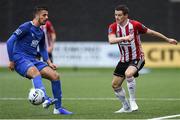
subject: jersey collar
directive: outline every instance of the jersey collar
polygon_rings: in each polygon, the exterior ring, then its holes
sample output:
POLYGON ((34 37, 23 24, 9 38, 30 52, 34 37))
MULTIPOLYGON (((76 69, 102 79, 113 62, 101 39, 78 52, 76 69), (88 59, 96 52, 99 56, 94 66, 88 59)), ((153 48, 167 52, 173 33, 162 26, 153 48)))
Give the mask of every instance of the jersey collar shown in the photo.
POLYGON ((129 23, 129 19, 127 19, 127 21, 125 25, 123 26, 122 27, 119 23, 118 26, 121 28, 125 28, 129 23))

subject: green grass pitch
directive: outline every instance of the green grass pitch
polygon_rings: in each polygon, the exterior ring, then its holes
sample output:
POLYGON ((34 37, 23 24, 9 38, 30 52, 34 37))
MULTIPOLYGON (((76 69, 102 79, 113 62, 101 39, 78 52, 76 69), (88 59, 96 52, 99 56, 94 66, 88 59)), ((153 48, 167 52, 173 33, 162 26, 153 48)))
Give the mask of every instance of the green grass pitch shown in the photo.
MULTIPOLYGON (((27 99, 28 91, 32 86, 31 81, 20 76, 14 72, 7 71, 7 68, 0 68, 0 119, 146 119, 180 114, 180 69, 176 68, 152 69, 150 73, 141 75, 137 80, 137 102, 139 106, 139 110, 131 113, 117 114, 112 113, 121 107, 120 102, 116 99, 111 86, 111 82, 112 78, 113 68, 97 68, 99 69, 91 68, 87 69, 83 68, 75 69, 59 68, 58 72, 60 73, 62 83, 63 97, 63 106, 70 110, 74 112, 74 114, 69 116, 61 115, 52 115, 53 107, 51 107, 48 109, 43 109, 41 105, 39 106, 35 106, 31 105, 27 99)), ((50 82, 43 79, 43 81, 46 87, 48 94, 52 97, 50 82)), ((126 82, 122 85, 126 88, 126 82)), ((180 119, 180 117, 176 117, 175 119, 180 119)))

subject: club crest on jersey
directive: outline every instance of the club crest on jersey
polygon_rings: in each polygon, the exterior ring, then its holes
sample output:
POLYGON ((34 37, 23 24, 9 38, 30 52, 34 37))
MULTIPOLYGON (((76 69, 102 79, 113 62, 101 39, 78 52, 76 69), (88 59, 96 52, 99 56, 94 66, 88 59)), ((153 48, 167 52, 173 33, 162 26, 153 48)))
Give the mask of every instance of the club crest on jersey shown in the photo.
POLYGON ((20 35, 22 32, 22 30, 20 29, 18 29, 14 32, 18 35, 20 35))
POLYGON ((39 42, 38 40, 32 40, 31 46, 33 47, 37 47, 39 42))
POLYGON ((129 34, 133 34, 134 33, 134 29, 130 29, 129 32, 129 34))
POLYGON ((111 33, 112 32, 112 28, 109 28, 108 33, 111 33))
POLYGON ((34 35, 35 34, 31 33, 32 37, 34 37, 34 35))
POLYGON ((124 33, 121 35, 124 37, 127 35, 124 33))

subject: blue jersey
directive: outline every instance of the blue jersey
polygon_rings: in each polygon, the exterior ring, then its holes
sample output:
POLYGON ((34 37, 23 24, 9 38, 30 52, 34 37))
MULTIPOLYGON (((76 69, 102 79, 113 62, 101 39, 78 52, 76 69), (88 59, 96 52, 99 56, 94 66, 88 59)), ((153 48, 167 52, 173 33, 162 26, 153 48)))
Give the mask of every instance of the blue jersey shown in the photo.
POLYGON ((14 61, 15 58, 14 58, 16 54, 20 54, 27 57, 32 58, 36 58, 37 54, 37 47, 39 46, 40 51, 41 55, 42 56, 44 61, 47 61, 48 57, 48 56, 45 44, 45 37, 43 32, 40 27, 37 27, 33 25, 32 21, 29 21, 19 26, 19 27, 12 35, 8 40, 7 43, 7 47, 10 61, 14 61))

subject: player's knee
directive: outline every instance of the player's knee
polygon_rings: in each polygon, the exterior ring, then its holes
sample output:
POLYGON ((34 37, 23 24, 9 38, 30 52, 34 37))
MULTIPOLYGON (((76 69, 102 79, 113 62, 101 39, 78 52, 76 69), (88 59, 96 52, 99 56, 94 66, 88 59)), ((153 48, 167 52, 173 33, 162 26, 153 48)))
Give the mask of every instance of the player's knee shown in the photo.
POLYGON ((60 78, 59 74, 56 72, 55 72, 52 77, 52 80, 59 80, 60 78))
POLYGON ((112 81, 112 88, 115 89, 121 86, 116 82, 112 81))
POLYGON ((133 73, 131 72, 126 71, 125 74, 126 78, 130 78, 133 77, 133 73))
POLYGON ((32 78, 33 78, 40 75, 40 72, 36 69, 38 68, 32 67, 28 69, 27 73, 27 77, 32 78))

